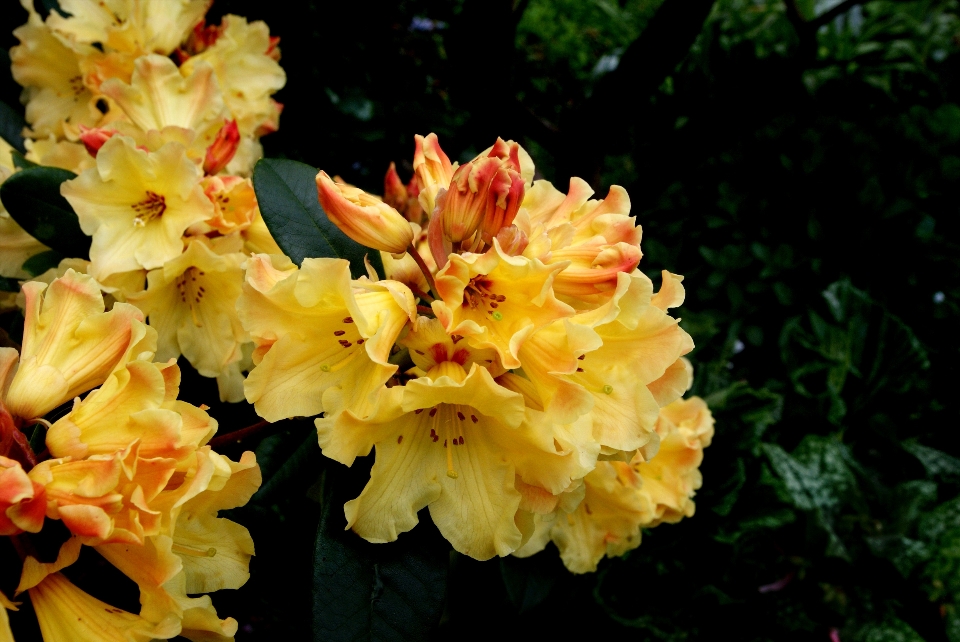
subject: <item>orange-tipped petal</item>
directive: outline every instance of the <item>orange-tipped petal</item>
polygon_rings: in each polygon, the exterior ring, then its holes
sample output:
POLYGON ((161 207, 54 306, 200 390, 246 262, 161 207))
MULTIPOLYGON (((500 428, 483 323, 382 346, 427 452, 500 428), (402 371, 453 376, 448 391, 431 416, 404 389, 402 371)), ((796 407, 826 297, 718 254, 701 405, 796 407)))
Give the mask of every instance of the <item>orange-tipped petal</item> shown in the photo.
POLYGON ((234 157, 240 142, 240 135, 236 119, 226 123, 219 131, 214 141, 207 149, 203 166, 204 172, 209 175, 215 175, 224 169, 234 157))
POLYGON ((405 252, 413 240, 413 232, 408 221, 389 205, 357 188, 341 183, 337 183, 321 170, 316 178, 319 202, 330 220, 350 238, 365 246, 372 248, 397 254, 405 252))

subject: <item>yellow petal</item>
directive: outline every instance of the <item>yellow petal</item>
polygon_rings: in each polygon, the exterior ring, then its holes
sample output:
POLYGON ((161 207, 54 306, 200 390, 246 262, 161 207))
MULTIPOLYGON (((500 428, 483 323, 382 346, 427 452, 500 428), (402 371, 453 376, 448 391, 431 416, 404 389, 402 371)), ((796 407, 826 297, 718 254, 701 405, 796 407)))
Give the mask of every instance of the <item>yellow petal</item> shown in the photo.
POLYGON ((176 617, 170 617, 158 623, 152 623, 139 616, 121 610, 94 598, 76 587, 60 573, 54 573, 30 591, 30 596, 45 642, 148 642, 154 639, 168 639, 180 633, 180 624, 176 617))

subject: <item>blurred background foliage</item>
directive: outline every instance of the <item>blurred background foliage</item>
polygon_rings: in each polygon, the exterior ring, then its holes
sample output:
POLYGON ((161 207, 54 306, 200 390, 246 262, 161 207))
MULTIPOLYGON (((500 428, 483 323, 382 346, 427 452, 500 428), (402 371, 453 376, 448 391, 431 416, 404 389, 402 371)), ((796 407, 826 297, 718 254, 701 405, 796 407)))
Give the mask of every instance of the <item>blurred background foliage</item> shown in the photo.
MULTIPOLYGON (((717 437, 706 452, 696 517, 646 533, 641 547, 590 576, 570 576, 552 548, 530 559, 482 563, 454 556, 438 638, 479 632, 505 638, 569 633, 572 625, 649 640, 703 640, 960 641, 960 458, 957 397, 960 303, 960 21, 957 1, 715 0, 479 0, 271 4, 252 0, 216 0, 210 21, 227 12, 264 20, 280 38, 288 84, 277 97, 285 106, 280 131, 264 139, 267 156, 299 159, 377 193, 390 160, 409 179, 414 133, 436 132, 451 158, 465 161, 500 137, 517 139, 535 156, 539 174, 563 189, 572 173, 587 178, 602 196, 611 183, 626 186, 644 234, 642 268, 658 283, 661 268, 686 275, 687 299, 679 314, 696 343, 694 393, 706 397, 717 418, 717 437)), ((309 638, 311 598, 310 551, 320 515, 316 469, 281 463, 319 456, 310 423, 284 422, 265 438, 245 438, 224 452, 256 448, 267 482, 253 502, 234 516, 252 529, 258 551, 249 585, 234 594, 214 596, 219 609, 240 619, 239 639, 309 638)), ((198 380, 182 396, 210 404, 224 431, 256 422, 249 407, 219 405, 209 380, 198 380)), ((7 77, 2 99, 15 106, 18 89, 7 77)))

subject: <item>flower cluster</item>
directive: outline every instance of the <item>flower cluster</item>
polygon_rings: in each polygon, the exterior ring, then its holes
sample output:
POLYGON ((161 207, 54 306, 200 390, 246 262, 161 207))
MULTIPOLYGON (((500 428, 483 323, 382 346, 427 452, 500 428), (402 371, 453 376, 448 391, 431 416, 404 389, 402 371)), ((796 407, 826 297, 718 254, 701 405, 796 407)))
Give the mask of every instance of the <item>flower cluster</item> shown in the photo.
MULTIPOLYGON (((210 0, 116 0, 100 3, 66 0, 44 20, 27 0, 28 23, 14 31, 21 43, 10 51, 14 78, 25 87, 28 160, 71 170, 80 176, 63 184, 61 191, 76 213, 82 230, 93 238, 87 272, 113 297, 140 307, 159 334, 158 357, 166 359, 184 355, 202 375, 217 378, 222 400, 242 401, 243 346, 250 343, 237 318, 234 305, 243 281, 240 265, 251 252, 281 252, 263 223, 249 176, 262 151, 258 138, 277 129, 281 105, 270 97, 285 84, 277 43, 265 24, 227 14, 219 27, 203 24, 210 0)), ((19 254, 0 265, 4 275, 20 277, 21 258, 45 249, 6 217, 0 219, 0 244, 18 247, 19 254)), ((67 269, 62 265, 47 281, 67 269)))
POLYGON ((376 449, 370 480, 360 495, 344 506, 347 526, 370 542, 390 542, 416 525, 424 507, 454 549, 477 559, 536 552, 553 538, 571 571, 590 571, 604 553, 618 554, 638 544, 640 528, 692 514, 691 496, 699 484, 697 468, 713 424, 700 400, 677 401, 691 385, 691 368, 683 356, 693 348, 691 338, 667 312, 684 301, 681 278, 665 271, 659 292, 639 269, 640 237, 625 190, 614 185, 604 200, 594 200, 588 184, 574 177, 566 194, 544 180, 535 180, 532 159, 517 143, 500 141, 465 165, 452 164, 434 136, 416 137, 413 180, 405 186, 391 166, 382 199, 318 173, 318 198, 327 215, 349 237, 381 252, 385 273, 352 280, 346 260, 306 258, 299 268, 285 257, 256 254, 249 259, 239 307, 241 323, 255 343, 254 367, 245 383, 246 397, 266 420, 315 415, 320 445, 325 456, 347 465, 376 449))
MULTIPOLYGON (((177 364, 152 362, 158 336, 135 306, 118 302, 106 313, 100 287, 92 277, 70 270, 49 285, 32 281, 23 285, 26 313, 22 351, 0 347, 0 535, 9 538, 24 560, 17 595, 27 591, 45 640, 145 640, 182 635, 192 640, 231 640, 238 626, 233 618, 219 619, 207 593, 223 588, 237 588, 246 582, 253 543, 245 527, 216 516, 218 511, 244 505, 260 485, 260 472, 252 452, 233 462, 207 446, 218 425, 203 409, 177 400, 180 374, 177 364), (137 616, 102 602, 70 581, 68 567, 78 560, 83 550, 93 550, 139 585, 142 610, 137 616), (70 533, 54 562, 38 560, 30 535, 42 531, 47 519, 60 521, 70 533), (51 424, 43 416, 73 398, 72 408, 51 424), (41 437, 46 426, 45 451, 35 452, 41 437)), ((0 639, 12 639, 5 611, 17 605, 0 593, 0 639)))

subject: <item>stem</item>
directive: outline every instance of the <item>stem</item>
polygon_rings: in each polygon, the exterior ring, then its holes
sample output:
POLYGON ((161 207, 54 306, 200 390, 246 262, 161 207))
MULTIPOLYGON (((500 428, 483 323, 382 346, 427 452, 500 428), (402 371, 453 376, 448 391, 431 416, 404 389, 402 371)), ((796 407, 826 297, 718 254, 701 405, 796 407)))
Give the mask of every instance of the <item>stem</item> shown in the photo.
POLYGON ((434 278, 429 269, 426 265, 422 257, 412 243, 408 249, 408 253, 412 256, 426 278, 430 291, 430 292, 434 299, 441 299, 437 294, 434 278))
POLYGON ((412 291, 414 295, 426 301, 431 302, 435 300, 432 296, 424 292, 415 286, 413 285, 409 285, 410 290, 412 291))
POLYGON ((210 440, 209 445, 214 448, 216 448, 238 442, 247 437, 255 434, 264 428, 273 424, 265 420, 263 420, 255 424, 232 432, 217 436, 210 440))

